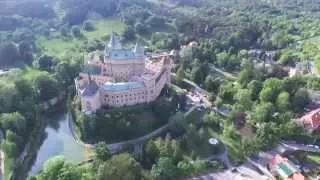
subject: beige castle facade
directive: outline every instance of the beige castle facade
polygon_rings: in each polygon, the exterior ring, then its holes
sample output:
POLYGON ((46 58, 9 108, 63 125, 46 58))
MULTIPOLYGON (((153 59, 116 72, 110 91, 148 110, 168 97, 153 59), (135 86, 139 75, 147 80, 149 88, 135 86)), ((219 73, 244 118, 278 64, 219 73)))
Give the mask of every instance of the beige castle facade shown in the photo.
POLYGON ((76 78, 75 82, 77 93, 81 100, 82 111, 90 113, 98 110, 103 107, 120 107, 152 102, 158 97, 166 84, 170 84, 171 80, 171 75, 172 59, 170 55, 166 54, 153 54, 149 56, 145 56, 144 47, 137 44, 133 50, 122 48, 119 38, 116 34, 112 34, 110 42, 106 46, 103 59, 95 54, 90 59, 85 72, 80 73, 78 78, 76 78))

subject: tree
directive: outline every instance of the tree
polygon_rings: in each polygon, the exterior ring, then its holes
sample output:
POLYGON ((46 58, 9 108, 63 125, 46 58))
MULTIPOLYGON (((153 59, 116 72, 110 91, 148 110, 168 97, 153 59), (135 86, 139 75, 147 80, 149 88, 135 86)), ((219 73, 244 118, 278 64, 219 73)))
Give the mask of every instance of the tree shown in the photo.
POLYGON ((223 102, 228 103, 232 103, 234 99, 235 98, 233 98, 236 92, 236 90, 233 85, 232 83, 229 83, 222 85, 220 88, 219 96, 222 100, 223 102))
POLYGON ((261 81, 253 80, 247 85, 247 88, 251 91, 250 95, 251 93, 252 100, 257 100, 259 98, 259 94, 261 90, 263 87, 263 83, 261 81))
POLYGON ((132 41, 136 39, 135 31, 134 28, 133 28, 130 26, 125 26, 127 27, 123 30, 122 35, 122 37, 124 41, 132 41))
POLYGON ((6 139, 2 142, 1 146, 6 154, 7 155, 10 157, 14 158, 17 157, 19 151, 18 150, 17 145, 13 142, 7 139, 6 139))
POLYGON ((12 111, 17 99, 18 95, 17 89, 11 84, 5 83, 0 83, 0 113, 3 112, 8 112, 12 111))
POLYGON ((19 59, 19 54, 17 46, 13 43, 5 43, 0 46, 0 66, 5 65, 13 64, 15 62, 19 59))
POLYGON ((87 20, 87 22, 86 20, 83 24, 83 30, 88 31, 94 31, 95 29, 95 27, 92 21, 87 20))
POLYGON ((60 28, 60 32, 61 36, 65 37, 69 37, 70 35, 70 31, 67 26, 63 26, 60 28))
POLYGON ((267 148, 269 149, 276 145, 280 139, 281 134, 279 131, 278 125, 276 123, 272 122, 267 122, 269 123, 264 122, 260 124, 258 129, 257 130, 257 137, 261 143, 260 146, 263 148, 267 148))
POLYGON ((300 88, 295 94, 293 98, 293 104, 296 111, 301 112, 304 110, 304 109, 311 101, 308 91, 306 89, 300 88))
POLYGON ((280 79, 274 78, 270 78, 264 82, 264 86, 260 93, 260 101, 267 102, 275 102, 276 99, 278 95, 281 91, 282 85, 282 81, 280 79))
POLYGON ((36 180, 80 180, 91 179, 89 178, 88 177, 88 170, 85 168, 81 168, 80 166, 69 163, 65 161, 64 157, 60 156, 56 156, 46 161, 46 162, 43 169, 40 174, 36 176, 36 180))
POLYGON ((165 19, 159 16, 151 16, 147 19, 146 23, 150 25, 152 27, 163 27, 165 24, 165 19))
POLYGON ((250 119, 254 126, 257 123, 261 123, 265 122, 272 121, 273 117, 273 115, 275 111, 274 107, 272 103, 263 103, 256 105, 251 115, 250 119))
POLYGON ((177 168, 173 163, 172 159, 168 157, 160 157, 157 163, 158 164, 153 165, 152 170, 151 168, 151 173, 152 177, 156 180, 170 180, 175 178, 177 174, 177 168))
POLYGON ((25 135, 22 133, 26 132, 26 122, 25 117, 24 117, 18 112, 14 112, 12 113, 4 113, 0 115, 0 121, 2 128, 11 130, 12 131, 21 135, 25 135))
POLYGON ((36 66, 41 70, 49 72, 51 72, 54 64, 54 57, 44 54, 45 55, 40 56, 37 60, 36 66))
POLYGON ((151 165, 155 163, 160 154, 160 152, 155 142, 156 141, 150 140, 147 144, 146 148, 145 149, 146 156, 148 165, 151 165))
POLYGON ((204 83, 204 87, 207 88, 205 89, 211 92, 216 92, 214 93, 218 92, 219 88, 221 84, 221 79, 219 78, 215 78, 211 75, 208 75, 205 79, 204 83))
POLYGON ((136 23, 135 26, 135 30, 139 35, 144 36, 149 34, 150 33, 149 29, 150 28, 146 26, 141 23, 136 23))
POLYGON ((240 139, 240 136, 239 135, 233 126, 234 125, 229 125, 225 127, 224 126, 223 133, 223 137, 231 140, 235 140, 236 141, 240 139))
POLYGON ((140 180, 142 177, 142 170, 140 164, 132 157, 127 153, 123 153, 118 155, 113 156, 110 160, 106 161, 99 169, 97 177, 98 180, 109 180, 113 179, 130 180, 140 180))
POLYGON ((57 80, 66 86, 70 85, 73 81, 78 75, 79 71, 80 73, 81 68, 79 63, 73 63, 63 62, 59 62, 55 67, 55 71, 57 79, 57 80))
POLYGON ((50 74, 46 73, 41 73, 35 77, 33 81, 35 92, 37 96, 40 101, 45 101, 57 96, 59 92, 59 84, 57 80, 53 78, 50 74))
POLYGON ((109 151, 107 144, 104 142, 99 142, 99 143, 95 145, 95 158, 99 160, 105 161, 109 159, 111 157, 111 153, 109 151))
POLYGON ((253 103, 251 99, 251 91, 247 89, 242 89, 237 92, 236 96, 235 96, 239 104, 241 104, 245 109, 246 110, 250 110, 253 103))
POLYGON ((282 112, 286 112, 286 111, 290 110, 290 104, 291 106, 290 99, 290 94, 288 92, 284 91, 280 93, 277 98, 276 102, 276 106, 278 110, 278 111, 282 112))
POLYGON ((30 64, 32 63, 33 59, 32 49, 30 44, 28 42, 24 41, 20 42, 18 47, 20 59, 21 57, 25 63, 30 64))
POLYGON ((77 26, 73 26, 71 30, 72 34, 74 38, 82 38, 83 36, 83 35, 80 28, 77 26))

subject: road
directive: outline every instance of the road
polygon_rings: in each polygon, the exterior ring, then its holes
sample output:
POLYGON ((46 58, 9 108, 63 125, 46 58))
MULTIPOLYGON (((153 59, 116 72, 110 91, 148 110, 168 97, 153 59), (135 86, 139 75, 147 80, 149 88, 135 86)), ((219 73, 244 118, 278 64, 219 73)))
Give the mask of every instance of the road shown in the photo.
POLYGON ((248 163, 246 163, 234 169, 225 170, 225 171, 207 174, 199 177, 191 178, 191 180, 268 180, 269 178, 262 174, 258 173, 254 167, 248 163))
MULTIPOLYGON (((275 180, 275 179, 266 167, 266 164, 273 158, 275 154, 280 153, 299 151, 315 152, 320 153, 320 147, 295 143, 293 142, 281 141, 278 146, 273 149, 269 151, 259 153, 257 158, 247 158, 247 162, 244 164, 235 168, 231 165, 230 167, 227 164, 228 170, 221 172, 216 173, 212 173, 205 175, 197 177, 191 178, 191 180, 213 180, 218 179, 216 180, 224 179, 222 180, 245 179, 251 179, 255 180, 259 179, 268 179, 275 180), (259 172, 260 170, 264 175, 259 172), (231 172, 235 170, 237 172, 231 172)), ((227 151, 224 152, 227 153, 227 151)))

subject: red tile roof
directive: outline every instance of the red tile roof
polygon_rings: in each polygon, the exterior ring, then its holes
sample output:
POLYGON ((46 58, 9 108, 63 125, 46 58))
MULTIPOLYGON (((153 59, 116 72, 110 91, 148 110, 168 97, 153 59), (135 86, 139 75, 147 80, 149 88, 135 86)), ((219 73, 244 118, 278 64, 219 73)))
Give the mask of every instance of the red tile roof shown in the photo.
POLYGON ((320 108, 317 109, 312 111, 305 115, 299 120, 305 128, 313 129, 317 129, 320 125, 320 108))

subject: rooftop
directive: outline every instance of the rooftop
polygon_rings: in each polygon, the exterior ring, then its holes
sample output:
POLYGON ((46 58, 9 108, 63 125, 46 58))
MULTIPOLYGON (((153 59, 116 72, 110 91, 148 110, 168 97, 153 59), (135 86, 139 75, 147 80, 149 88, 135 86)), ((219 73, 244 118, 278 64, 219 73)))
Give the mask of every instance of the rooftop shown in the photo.
POLYGON ((145 84, 142 82, 128 82, 114 83, 109 82, 105 83, 102 87, 104 91, 112 91, 117 92, 124 91, 132 89, 137 89, 145 87, 145 84))
POLYGON ((101 67, 98 65, 93 64, 89 64, 85 66, 85 71, 83 72, 89 73, 91 75, 100 75, 101 73, 101 67))
POLYGON ((81 90, 81 94, 84 96, 90 97, 91 96, 95 95, 99 89, 99 88, 96 82, 94 81, 90 81, 90 83, 84 86, 85 87, 81 90))

